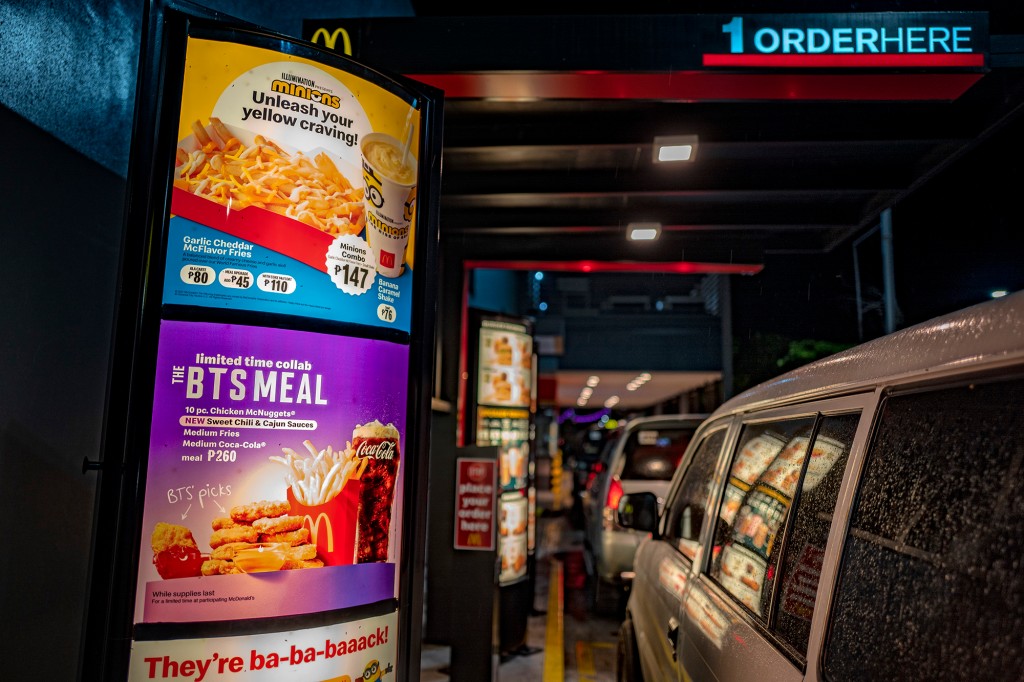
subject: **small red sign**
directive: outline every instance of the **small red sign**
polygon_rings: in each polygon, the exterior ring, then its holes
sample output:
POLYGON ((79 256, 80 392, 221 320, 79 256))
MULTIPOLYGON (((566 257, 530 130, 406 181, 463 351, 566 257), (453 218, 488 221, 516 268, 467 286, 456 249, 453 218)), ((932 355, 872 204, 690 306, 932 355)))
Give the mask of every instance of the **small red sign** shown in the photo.
POLYGON ((495 460, 464 458, 458 458, 455 492, 455 519, 454 548, 469 550, 495 550, 495 522, 497 473, 495 460))

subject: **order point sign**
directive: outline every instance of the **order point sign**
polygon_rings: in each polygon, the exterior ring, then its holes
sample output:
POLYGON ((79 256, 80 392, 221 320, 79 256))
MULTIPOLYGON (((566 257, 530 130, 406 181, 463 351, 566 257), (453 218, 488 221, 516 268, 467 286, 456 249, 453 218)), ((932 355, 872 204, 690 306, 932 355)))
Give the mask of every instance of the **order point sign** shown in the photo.
POLYGON ((454 548, 466 550, 495 550, 494 538, 496 498, 496 464, 494 460, 467 458, 458 458, 455 506, 455 527, 454 548))

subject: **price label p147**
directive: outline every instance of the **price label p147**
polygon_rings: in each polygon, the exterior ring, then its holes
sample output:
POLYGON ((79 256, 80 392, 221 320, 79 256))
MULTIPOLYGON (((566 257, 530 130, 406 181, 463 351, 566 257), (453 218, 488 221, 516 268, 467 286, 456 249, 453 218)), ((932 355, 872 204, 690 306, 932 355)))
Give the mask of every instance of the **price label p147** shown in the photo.
POLYGON ((356 296, 364 294, 371 286, 376 276, 376 259, 374 253, 365 240, 356 235, 341 235, 334 240, 328 249, 326 259, 327 273, 338 288, 348 294, 356 296))

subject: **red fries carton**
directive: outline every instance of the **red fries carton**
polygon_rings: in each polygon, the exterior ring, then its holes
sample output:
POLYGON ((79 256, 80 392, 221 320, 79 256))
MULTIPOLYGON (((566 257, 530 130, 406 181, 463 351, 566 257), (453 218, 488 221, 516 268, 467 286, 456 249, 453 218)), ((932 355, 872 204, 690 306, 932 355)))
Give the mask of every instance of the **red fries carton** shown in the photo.
POLYGON ((340 494, 323 504, 310 506, 300 503, 295 497, 291 488, 287 488, 287 499, 291 506, 291 514, 304 517, 303 526, 310 530, 310 542, 316 545, 318 557, 323 560, 325 565, 348 565, 354 563, 358 506, 361 488, 361 481, 349 479, 340 494))

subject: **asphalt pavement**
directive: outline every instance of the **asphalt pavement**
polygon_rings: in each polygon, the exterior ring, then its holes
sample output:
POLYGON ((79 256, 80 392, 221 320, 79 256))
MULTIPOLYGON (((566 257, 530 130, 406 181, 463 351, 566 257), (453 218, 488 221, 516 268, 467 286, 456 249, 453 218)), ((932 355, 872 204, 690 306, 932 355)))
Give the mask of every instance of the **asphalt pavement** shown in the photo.
MULTIPOLYGON (((595 594, 591 578, 587 575, 583 552, 583 532, 572 523, 566 502, 555 505, 551 491, 540 491, 538 495, 537 573, 534 596, 533 614, 529 617, 525 653, 504 658, 496 667, 495 680, 502 682, 612 682, 615 678, 615 649, 621 616, 622 601, 606 592, 595 594)), ((447 667, 449 652, 447 647, 424 644, 421 665, 421 682, 450 682, 447 667)))

